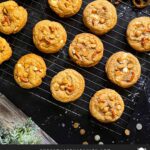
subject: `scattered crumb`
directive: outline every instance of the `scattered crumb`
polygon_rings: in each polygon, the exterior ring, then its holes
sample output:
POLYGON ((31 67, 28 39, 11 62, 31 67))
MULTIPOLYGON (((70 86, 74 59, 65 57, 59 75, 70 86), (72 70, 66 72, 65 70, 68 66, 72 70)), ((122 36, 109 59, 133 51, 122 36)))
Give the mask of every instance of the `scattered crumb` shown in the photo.
POLYGON ((112 141, 112 144, 116 143, 114 142, 116 141, 112 141))
POLYGON ((85 141, 81 144, 86 145, 90 144, 86 141, 85 141))
POLYGON ((73 126, 75 129, 79 128, 79 122, 78 124, 77 122, 73 124, 73 126))
POLYGON ((65 127, 65 123, 62 123, 62 127, 64 128, 65 127))
POLYGON ((100 136, 99 135, 95 135, 94 139, 96 140, 94 141, 100 141, 100 136))
POLYGON ((138 130, 142 130, 142 124, 140 123, 139 122, 136 126, 137 131, 138 130))
POLYGON ((84 129, 80 129, 80 135, 85 135, 86 131, 84 129))
POLYGON ((104 143, 103 142, 99 142, 99 145, 104 145, 104 143))
POLYGON ((128 136, 130 135, 130 130, 128 129, 125 130, 125 135, 128 136))
POLYGON ((116 5, 119 5, 120 4, 122 0, 108 0, 111 2, 116 5))

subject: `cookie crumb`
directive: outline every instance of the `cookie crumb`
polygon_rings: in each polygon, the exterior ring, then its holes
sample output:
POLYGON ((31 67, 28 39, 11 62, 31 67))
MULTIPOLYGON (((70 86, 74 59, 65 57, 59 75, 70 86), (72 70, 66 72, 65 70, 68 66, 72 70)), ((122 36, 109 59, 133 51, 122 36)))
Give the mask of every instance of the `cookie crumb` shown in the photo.
POLYGON ((104 145, 104 143, 103 142, 99 142, 99 145, 104 145))
POLYGON ((65 127, 65 123, 62 123, 62 127, 64 128, 65 127))
POLYGON ((125 130, 125 135, 128 136, 130 135, 130 130, 128 129, 125 130))
POLYGON ((73 125, 73 126, 75 129, 79 128, 79 123, 75 122, 73 125))
POLYGON ((140 123, 139 122, 136 126, 137 131, 138 130, 142 130, 142 124, 140 123))
POLYGON ((81 144, 86 145, 90 144, 86 141, 85 141, 81 144))
POLYGON ((84 129, 80 129, 80 135, 85 135, 86 131, 84 129))
POLYGON ((95 135, 94 139, 96 140, 94 141, 100 141, 100 136, 99 135, 95 135))

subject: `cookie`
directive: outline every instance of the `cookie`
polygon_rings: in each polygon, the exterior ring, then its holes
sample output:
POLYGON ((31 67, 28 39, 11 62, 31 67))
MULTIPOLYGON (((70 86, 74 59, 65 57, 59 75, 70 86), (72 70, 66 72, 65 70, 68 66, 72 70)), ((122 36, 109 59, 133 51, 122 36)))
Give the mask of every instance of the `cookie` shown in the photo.
POLYGON ((80 9, 82 4, 82 0, 60 0, 62 1, 58 0, 48 0, 49 5, 52 10, 58 15, 63 18, 70 17, 76 14, 77 14, 80 9))
POLYGON ((127 53, 122 51, 114 54, 108 59, 105 69, 108 77, 113 83, 123 88, 128 88, 132 86, 137 82, 140 77, 141 73, 141 66, 138 60, 135 56, 130 53, 127 53))
POLYGON ((33 41, 35 45, 41 52, 46 53, 55 53, 57 52, 64 47, 67 40, 67 34, 64 28, 60 23, 52 21, 47 20, 43 20, 43 21, 38 22, 35 26, 33 30, 33 41))
POLYGON ((74 39, 70 45, 69 50, 69 54, 73 61, 77 64, 83 67, 90 67, 94 66, 99 63, 99 62, 101 59, 102 58, 104 49, 103 44, 100 39, 96 36, 92 34, 86 33, 81 33, 83 34, 78 34, 74 39))
POLYGON ((0 64, 1 64, 5 61, 9 60, 12 55, 12 50, 9 44, 4 38, 0 37, 0 64))
POLYGON ((127 40, 130 46, 134 49, 140 52, 146 52, 150 51, 150 17, 138 17, 140 18, 136 18, 131 21, 128 26, 127 31, 127 40))
POLYGON ((103 123, 109 123, 117 121, 120 118, 124 111, 124 102, 121 96, 115 91, 111 89, 103 89, 95 93, 93 97, 91 98, 89 106, 90 111, 91 115, 99 121, 103 123))
POLYGON ((102 35, 108 32, 112 29, 113 29, 117 22, 117 14, 116 9, 111 3, 106 0, 97 0, 88 4, 84 10, 83 15, 83 21, 85 25, 86 26, 94 33, 98 35, 102 35))
POLYGON ((1 2, 0 5, 0 31, 1 33, 9 35, 10 34, 14 34, 20 31, 26 24, 28 16, 28 14, 26 10, 26 9, 21 6, 20 6, 14 1, 7 1, 5 2, 1 2))
POLYGON ((51 90, 52 96, 57 100, 61 102, 66 103, 71 102, 76 100, 83 94, 85 86, 85 82, 84 78, 81 74, 76 71, 72 69, 67 69, 65 70, 60 72, 55 76, 53 78, 51 82, 50 88, 51 90))
POLYGON ((25 55, 20 58, 15 66, 14 73, 14 78, 18 85, 23 88, 28 89, 34 88, 40 86, 42 82, 42 80, 46 75, 46 65, 42 57, 39 56, 35 54, 32 53, 30 54, 25 55))

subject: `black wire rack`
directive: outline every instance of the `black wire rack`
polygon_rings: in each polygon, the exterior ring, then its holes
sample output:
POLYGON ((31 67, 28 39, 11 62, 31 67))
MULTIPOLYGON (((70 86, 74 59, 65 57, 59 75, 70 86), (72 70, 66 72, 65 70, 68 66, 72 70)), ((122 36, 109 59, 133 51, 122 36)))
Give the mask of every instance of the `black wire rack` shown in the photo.
POLYGON ((129 1, 123 1, 117 6, 118 18, 118 22, 115 28, 110 32, 100 37, 104 44, 105 49, 103 58, 99 64, 94 67, 90 68, 82 68, 76 65, 72 62, 68 56, 68 48, 70 43, 73 39, 75 35, 84 32, 91 32, 83 25, 82 18, 82 13, 85 6, 92 0, 83 0, 83 4, 81 9, 79 13, 73 17, 66 19, 61 19, 55 14, 51 11, 48 5, 47 0, 16 0, 16 2, 25 7, 29 14, 28 22, 25 28, 20 32, 14 35, 9 36, 1 35, 6 38, 10 44, 13 50, 13 57, 7 62, 0 66, 0 70, 1 76, 0 76, 8 85, 12 84, 17 86, 14 80, 13 76, 13 72, 14 66, 19 58, 24 55, 32 52, 42 56, 47 64, 47 75, 43 82, 41 86, 35 89, 26 91, 37 97, 54 105, 59 108, 69 112, 69 114, 75 115, 80 117, 91 118, 88 120, 95 125, 110 131, 118 135, 122 135, 123 131, 126 129, 131 117, 138 102, 140 93, 144 87, 148 77, 150 73, 150 53, 139 53, 130 48, 126 41, 126 29, 129 21, 136 17, 145 15, 150 17, 150 7, 146 8, 148 9, 140 10, 134 9, 129 1), (136 85, 129 89, 123 89, 116 86, 111 83, 107 78, 104 70, 106 61, 113 53, 119 51, 125 51, 133 53, 139 60, 142 66, 142 73, 141 77, 139 81, 136 85), (107 125, 102 124, 98 122, 91 117, 89 113, 89 102, 91 97, 96 91, 106 87, 108 88, 112 88, 119 92, 122 96, 124 100, 125 104, 125 110, 121 118, 115 123, 107 125), (32 41, 32 30, 35 24, 39 21, 45 19, 61 22, 66 29, 68 34, 68 40, 66 45, 59 53, 51 55, 42 54, 36 49, 32 41), (51 96, 49 84, 50 85, 51 78, 60 71, 66 68, 72 68, 78 71, 85 77, 86 83, 86 87, 85 91, 83 95, 80 99, 73 103, 67 104, 62 104, 54 100, 51 96))

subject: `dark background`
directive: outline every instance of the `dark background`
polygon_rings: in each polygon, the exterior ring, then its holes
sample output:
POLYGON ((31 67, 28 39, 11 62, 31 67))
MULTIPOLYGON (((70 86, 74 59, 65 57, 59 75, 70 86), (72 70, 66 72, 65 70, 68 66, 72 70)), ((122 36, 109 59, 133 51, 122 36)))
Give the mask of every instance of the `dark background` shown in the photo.
POLYGON ((126 41, 125 33, 128 22, 136 16, 150 15, 150 6, 143 10, 134 9, 129 2, 123 2, 117 7, 118 15, 118 24, 111 32, 101 37, 105 47, 105 52, 104 57, 100 63, 95 67, 88 69, 83 69, 72 63, 67 54, 68 45, 75 35, 82 32, 89 32, 82 23, 82 14, 83 8, 92 0, 84 0, 82 8, 78 15, 68 19, 61 19, 52 12, 49 8, 46 0, 15 0, 25 7, 29 13, 29 17, 27 25, 22 31, 14 35, 8 36, 0 34, 1 36, 5 37, 13 48, 13 56, 10 61, 7 62, 0 66, 0 91, 7 97, 19 108, 30 117, 59 144, 81 144, 86 141, 91 144, 99 144, 94 139, 94 135, 100 135, 101 139, 100 141, 105 144, 124 143, 134 143, 145 144, 150 143, 150 81, 149 77, 150 73, 150 55, 147 53, 138 53, 129 47, 126 41), (108 59, 114 52, 124 50, 132 53, 138 57, 142 66, 142 75, 138 83, 133 87, 127 90, 115 86, 108 80, 104 71, 105 64, 108 59), (91 117, 88 111, 88 103, 91 97, 96 91, 105 87, 112 88, 118 91, 123 96, 126 106, 125 112, 120 120, 114 124, 106 125, 99 123, 91 117), (85 93, 77 102, 70 104, 61 104, 53 99, 49 91, 49 84, 51 79, 55 74, 64 68, 74 68, 84 75, 86 79, 86 86, 85 93), (36 23, 43 19, 48 19, 58 21, 64 25, 68 33, 68 42, 67 44, 60 53, 53 55, 45 55, 39 52, 34 46, 32 42, 32 29, 36 23), (24 90, 17 86, 13 78, 13 68, 17 60, 23 55, 30 52, 33 52, 44 57, 48 68, 47 76, 40 87, 32 90, 24 90), (80 129, 73 129, 73 122, 80 122, 80 128, 86 129, 86 133, 83 137, 79 134, 80 129), (131 135, 127 137, 124 133, 125 128, 131 130, 131 135), (139 132, 136 128, 136 123, 141 123, 143 127, 139 132))

